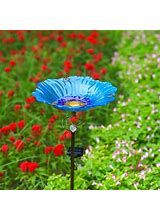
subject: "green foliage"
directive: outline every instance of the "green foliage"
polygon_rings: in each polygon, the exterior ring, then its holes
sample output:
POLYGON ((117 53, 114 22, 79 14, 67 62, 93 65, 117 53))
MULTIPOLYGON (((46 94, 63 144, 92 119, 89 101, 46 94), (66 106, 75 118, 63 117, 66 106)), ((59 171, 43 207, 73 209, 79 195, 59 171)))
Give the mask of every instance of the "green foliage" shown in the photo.
MULTIPOLYGON (((80 163, 75 173, 75 189, 160 189, 160 158, 159 154, 160 150, 159 113, 160 106, 159 97, 160 62, 159 43, 159 32, 151 31, 124 31, 117 48, 116 52, 112 58, 112 62, 109 66, 109 70, 113 73, 111 75, 114 79, 116 84, 119 89, 119 93, 117 97, 117 103, 111 111, 107 109, 103 108, 103 115, 98 109, 94 110, 95 118, 96 122, 92 121, 92 126, 89 132, 89 140, 90 146, 87 155, 83 156, 81 166, 80 163), (101 121, 103 126, 99 122, 101 121)), ((49 178, 46 189, 68 189, 68 177, 62 176, 56 177, 56 183, 53 176, 49 178), (60 187, 58 184, 60 180, 64 179, 60 187)))

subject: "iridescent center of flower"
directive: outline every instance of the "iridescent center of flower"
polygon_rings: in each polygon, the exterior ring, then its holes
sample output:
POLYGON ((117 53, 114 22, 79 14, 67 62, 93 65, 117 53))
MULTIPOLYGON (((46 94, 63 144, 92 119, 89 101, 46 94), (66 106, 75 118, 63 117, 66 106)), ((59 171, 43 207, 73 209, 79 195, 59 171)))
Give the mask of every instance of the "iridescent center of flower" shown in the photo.
POLYGON ((90 105, 91 103, 90 99, 84 97, 76 96, 67 96, 65 97, 64 97, 58 100, 57 104, 60 105, 71 107, 84 107, 82 106, 90 105))
POLYGON ((64 103, 66 104, 64 105, 68 106, 75 107, 87 105, 83 102, 81 101, 68 101, 64 103))

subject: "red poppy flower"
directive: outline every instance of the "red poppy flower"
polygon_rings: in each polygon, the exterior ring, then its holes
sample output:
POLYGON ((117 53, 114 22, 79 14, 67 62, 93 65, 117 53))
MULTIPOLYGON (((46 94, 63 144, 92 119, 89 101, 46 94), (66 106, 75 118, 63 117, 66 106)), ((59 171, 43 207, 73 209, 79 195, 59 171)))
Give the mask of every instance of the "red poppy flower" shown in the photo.
POLYGON ((94 64, 90 63, 86 63, 85 66, 86 70, 94 70, 95 68, 94 64))
POLYGON ((98 80, 101 78, 101 75, 95 72, 96 73, 92 73, 91 75, 93 79, 98 80))
POLYGON ((12 122, 14 123, 9 124, 9 128, 11 132, 12 131, 15 132, 17 128, 17 126, 16 122, 12 122))
POLYGON ((48 121, 50 123, 54 123, 58 117, 57 115, 54 115, 50 117, 48 121))
POLYGON ((4 175, 4 172, 0 172, 0 177, 1 179, 4 175))
POLYGON ((7 94, 7 95, 9 98, 13 96, 15 92, 13 90, 9 90, 7 94))
POLYGON ((64 68, 69 69, 73 68, 72 67, 72 65, 71 61, 66 61, 68 60, 64 61, 64 68))
POLYGON ((36 83, 40 82, 40 77, 31 77, 29 80, 32 82, 36 83))
POLYGON ((94 49, 92 48, 85 50, 88 52, 86 53, 93 54, 94 53, 94 49))
POLYGON ((63 36, 61 35, 59 35, 56 39, 57 42, 62 42, 63 40, 63 36))
POLYGON ((37 44, 36 46, 32 46, 31 49, 33 52, 37 52, 39 48, 38 48, 37 44))
POLYGON ((75 123, 78 121, 78 117, 76 116, 72 116, 69 120, 70 122, 75 123))
POLYGON ((26 98, 25 102, 26 100, 26 103, 31 104, 35 102, 35 97, 31 96, 27 98, 26 98))
POLYGON ((83 40, 87 37, 82 33, 78 33, 77 36, 77 37, 79 40, 83 40))
POLYGON ((20 104, 16 104, 14 107, 14 111, 16 111, 20 110, 22 106, 20 104))
POLYGON ((37 124, 36 124, 32 126, 32 134, 35 135, 40 135, 41 134, 42 126, 37 124))
POLYGON ((24 162, 22 162, 19 167, 20 167, 20 168, 22 172, 26 172, 28 168, 28 163, 30 162, 26 161, 24 162))
POLYGON ((28 103, 24 105, 24 108, 28 109, 32 106, 28 103))
POLYGON ((21 151, 24 147, 25 143, 21 140, 19 139, 14 142, 14 146, 15 146, 17 151, 21 151))
POLYGON ((71 131, 66 130, 66 132, 65 130, 61 136, 60 135, 60 140, 63 141, 66 139, 71 139, 72 135, 71 131))
POLYGON ((39 164, 35 162, 29 162, 28 165, 28 171, 30 172, 34 172, 36 168, 37 169, 39 166, 39 164))
POLYGON ((91 32, 90 36, 95 37, 93 38, 98 38, 99 36, 99 32, 94 30, 94 31, 91 32))
POLYGON ((42 71, 44 71, 48 70, 47 64, 46 66, 45 64, 41 66, 42 71))
POLYGON ((2 145, 1 150, 3 153, 7 153, 9 149, 9 148, 7 144, 3 144, 5 145, 2 145))
POLYGON ((61 42, 60 46, 62 47, 66 47, 67 46, 67 42, 63 41, 64 42, 61 42))
POLYGON ((11 68, 9 67, 5 67, 4 71, 7 73, 11 71, 11 68))
POLYGON ((10 53, 11 55, 15 55, 19 53, 18 52, 17 50, 11 50, 10 53))
POLYGON ((93 44, 93 45, 98 43, 97 39, 91 35, 86 38, 86 39, 89 43, 93 44))
POLYGON ((1 133, 3 133, 5 135, 9 134, 10 130, 10 128, 7 124, 7 126, 3 126, 1 129, 1 133))
POLYGON ((17 63, 13 60, 12 59, 9 63, 11 67, 15 66, 16 64, 17 63))
POLYGON ((108 71, 106 68, 101 68, 100 71, 101 74, 105 75, 108 71))
POLYGON ((19 129, 23 129, 25 125, 25 120, 20 120, 22 121, 19 121, 18 120, 17 125, 19 129))
POLYGON ((96 54, 93 55, 94 62, 96 63, 100 61, 101 59, 102 61, 103 55, 100 51, 100 53, 96 54))
POLYGON ((54 33, 51 33, 49 37, 50 37, 51 41, 52 40, 55 38, 54 33))
POLYGON ((64 154, 64 145, 63 144, 59 144, 57 145, 53 148, 53 152, 55 156, 60 156, 64 154))
POLYGON ((30 172, 34 172, 36 168, 37 169, 39 166, 39 164, 35 162, 23 161, 25 162, 23 162, 19 165, 19 169, 20 168, 22 172, 28 172, 26 171, 30 172))
POLYGON ((19 41, 21 41, 21 42, 25 40, 25 38, 23 32, 24 31, 17 31, 17 33, 16 33, 18 37, 19 41))
POLYGON ((35 146, 39 147, 41 143, 39 141, 35 141, 34 144, 35 146))
POLYGON ((49 154, 49 153, 53 152, 54 147, 52 146, 47 146, 46 148, 45 146, 44 152, 45 154, 49 154))
POLYGON ((16 40, 12 37, 8 38, 3 39, 3 43, 14 43, 15 41, 16 40))
POLYGON ((13 142, 17 139, 13 136, 12 136, 8 138, 10 139, 9 140, 12 142, 13 142))
POLYGON ((76 39, 77 35, 77 34, 73 32, 67 36, 71 39, 76 39))

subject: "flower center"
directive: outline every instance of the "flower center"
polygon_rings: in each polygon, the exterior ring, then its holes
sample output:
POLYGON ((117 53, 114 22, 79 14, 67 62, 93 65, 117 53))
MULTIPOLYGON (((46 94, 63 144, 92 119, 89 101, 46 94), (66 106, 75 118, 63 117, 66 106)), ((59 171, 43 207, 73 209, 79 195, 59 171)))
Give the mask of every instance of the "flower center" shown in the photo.
POLYGON ((73 107, 83 106, 86 104, 84 102, 80 101, 69 101, 65 102, 65 105, 73 107))

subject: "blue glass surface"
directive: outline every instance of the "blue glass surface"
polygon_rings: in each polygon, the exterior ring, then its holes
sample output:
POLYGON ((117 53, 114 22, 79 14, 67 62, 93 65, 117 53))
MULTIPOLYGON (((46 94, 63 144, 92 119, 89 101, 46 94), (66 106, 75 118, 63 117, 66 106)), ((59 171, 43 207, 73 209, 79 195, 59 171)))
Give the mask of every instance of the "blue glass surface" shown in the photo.
POLYGON ((108 82, 102 82, 98 80, 95 80, 90 77, 88 77, 72 76, 67 78, 53 79, 48 79, 44 81, 37 84, 37 88, 36 89, 32 94, 36 99, 37 101, 45 103, 51 105, 56 108, 67 111, 75 111, 73 112, 84 111, 93 108, 97 106, 103 106, 115 100, 115 93, 117 90, 116 86, 115 88, 112 84, 108 82), (66 102, 70 102, 74 101, 78 102, 83 103, 83 106, 68 106, 66 102))

